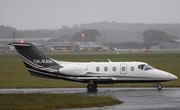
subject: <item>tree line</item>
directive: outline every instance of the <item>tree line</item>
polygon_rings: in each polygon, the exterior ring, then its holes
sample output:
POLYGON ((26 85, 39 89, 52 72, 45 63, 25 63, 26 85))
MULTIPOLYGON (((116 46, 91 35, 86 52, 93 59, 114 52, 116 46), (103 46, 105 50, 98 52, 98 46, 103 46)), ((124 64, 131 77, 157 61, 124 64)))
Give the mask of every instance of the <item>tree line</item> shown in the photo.
POLYGON ((105 22, 101 22, 99 23, 91 23, 87 24, 75 25, 70 28, 70 27, 64 25, 59 29, 51 30, 53 29, 23 30, 18 30, 12 27, 4 26, 0 26, 0 38, 13 38, 11 37, 20 38, 45 38, 60 37, 72 42, 81 42, 82 38, 82 33, 86 34, 83 40, 86 42, 95 42, 93 41, 102 42, 112 43, 131 42, 158 42, 162 42, 167 41, 171 39, 178 38, 180 38, 180 24, 151 24, 137 23, 133 24, 127 23, 105 22))

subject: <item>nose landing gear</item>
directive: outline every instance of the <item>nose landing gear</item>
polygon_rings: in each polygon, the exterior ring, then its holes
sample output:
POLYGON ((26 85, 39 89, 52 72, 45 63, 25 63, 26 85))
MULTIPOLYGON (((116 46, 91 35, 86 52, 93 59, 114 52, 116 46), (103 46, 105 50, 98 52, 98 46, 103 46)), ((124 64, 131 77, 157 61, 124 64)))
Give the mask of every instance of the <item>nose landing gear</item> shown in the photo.
POLYGON ((157 89, 160 90, 161 90, 163 86, 159 83, 157 86, 157 89))

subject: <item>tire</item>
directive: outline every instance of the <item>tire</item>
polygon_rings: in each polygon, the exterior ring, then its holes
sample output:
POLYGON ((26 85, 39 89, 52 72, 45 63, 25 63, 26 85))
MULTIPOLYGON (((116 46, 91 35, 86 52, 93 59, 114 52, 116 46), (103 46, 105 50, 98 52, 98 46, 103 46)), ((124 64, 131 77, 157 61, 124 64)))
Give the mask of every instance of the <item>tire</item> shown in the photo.
POLYGON ((91 84, 90 83, 87 87, 88 90, 90 91, 94 89, 94 86, 91 84))
POLYGON ((160 84, 157 85, 158 90, 161 90, 162 89, 162 85, 160 84))

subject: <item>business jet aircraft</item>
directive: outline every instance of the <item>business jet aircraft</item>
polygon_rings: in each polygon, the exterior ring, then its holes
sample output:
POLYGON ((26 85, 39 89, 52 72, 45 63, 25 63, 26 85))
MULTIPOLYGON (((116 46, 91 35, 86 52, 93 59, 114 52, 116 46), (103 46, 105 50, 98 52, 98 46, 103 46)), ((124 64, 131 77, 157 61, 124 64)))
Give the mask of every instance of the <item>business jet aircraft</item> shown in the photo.
POLYGON ((158 89, 162 89, 162 85, 159 83, 162 82, 176 80, 177 78, 176 76, 170 73, 156 69, 152 67, 146 63, 142 62, 111 62, 109 59, 109 62, 72 62, 58 61, 48 57, 43 52, 39 51, 37 47, 30 43, 19 42, 13 42, 8 44, 9 45, 15 46, 16 49, 23 61, 26 67, 30 74, 34 76, 47 78, 60 79, 85 83, 89 83, 87 87, 88 90, 93 90, 97 88, 97 84, 106 84, 127 83, 158 83, 157 87, 158 89))

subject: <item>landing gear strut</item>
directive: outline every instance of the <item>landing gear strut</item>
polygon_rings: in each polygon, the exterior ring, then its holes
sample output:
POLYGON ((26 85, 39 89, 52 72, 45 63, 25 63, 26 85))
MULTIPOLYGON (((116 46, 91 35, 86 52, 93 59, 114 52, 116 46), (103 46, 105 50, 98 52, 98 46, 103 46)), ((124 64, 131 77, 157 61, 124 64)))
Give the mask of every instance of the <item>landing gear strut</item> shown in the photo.
POLYGON ((161 90, 163 86, 159 83, 157 86, 158 90, 161 90))

